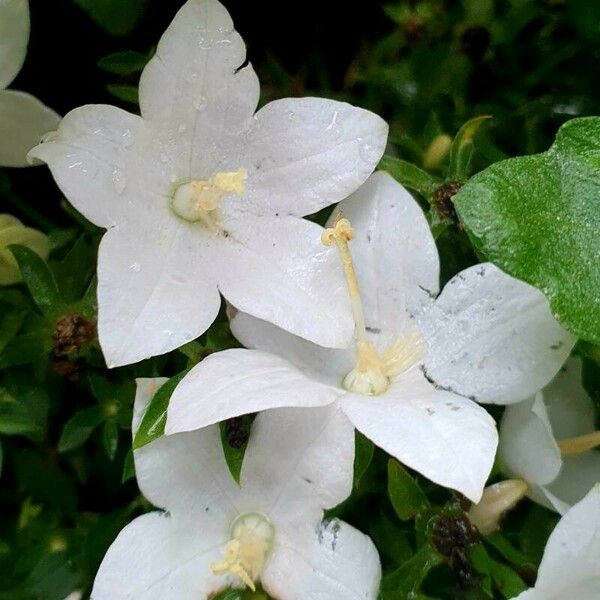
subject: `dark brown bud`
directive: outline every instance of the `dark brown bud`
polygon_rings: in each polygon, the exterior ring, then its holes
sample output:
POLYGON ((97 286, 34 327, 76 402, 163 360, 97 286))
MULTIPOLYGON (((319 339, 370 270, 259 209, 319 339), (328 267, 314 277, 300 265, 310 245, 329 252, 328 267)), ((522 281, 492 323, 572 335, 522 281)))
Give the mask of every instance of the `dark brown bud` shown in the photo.
POLYGON ((250 434, 252 424, 255 414, 250 415, 245 415, 231 418, 225 421, 225 438, 227 442, 232 448, 237 449, 243 447, 248 441, 250 434))
POLYGON ((57 357, 67 356, 73 352, 78 351, 87 346, 96 338, 96 323, 77 314, 71 313, 63 316, 57 320, 52 336, 53 348, 53 354, 57 357))
POLYGON ((460 190, 462 184, 455 182, 448 182, 450 183, 445 183, 438 187, 433 196, 433 203, 439 216, 445 219, 457 222, 458 220, 452 199, 455 194, 460 190))

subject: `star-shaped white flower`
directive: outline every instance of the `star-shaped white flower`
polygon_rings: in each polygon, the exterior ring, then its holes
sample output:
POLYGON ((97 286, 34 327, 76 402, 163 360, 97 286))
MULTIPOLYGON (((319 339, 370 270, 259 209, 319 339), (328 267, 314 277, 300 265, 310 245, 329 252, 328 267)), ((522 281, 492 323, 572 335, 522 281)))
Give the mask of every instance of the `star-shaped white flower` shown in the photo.
POLYGON ((55 136, 29 154, 48 163, 60 188, 75 207, 94 223, 109 229, 100 246, 98 271, 99 339, 109 366, 126 364, 169 351, 203 333, 217 316, 221 292, 235 307, 321 344, 338 347, 349 342, 353 325, 346 307, 339 299, 345 291, 332 254, 319 246, 320 227, 301 218, 345 197, 363 183, 381 158, 387 138, 387 124, 374 114, 338 101, 310 98, 274 100, 256 112, 260 85, 251 64, 244 65, 246 49, 225 8, 215 0, 188 0, 158 44, 157 53, 145 69, 140 82, 141 117, 110 106, 97 105, 80 107, 66 116, 55 136))
MULTIPOLYGON (((381 572, 378 553, 370 539, 349 525, 338 520, 323 522, 323 509, 333 507, 347 498, 351 491, 354 453, 352 426, 336 407, 324 407, 316 410, 280 409, 260 414, 254 422, 238 486, 230 475, 222 450, 218 425, 199 431, 161 438, 134 452, 138 484, 146 499, 169 512, 153 512, 137 518, 122 531, 108 551, 97 575, 92 593, 93 600, 203 600, 228 587, 253 586, 259 581, 268 593, 279 600, 376 600, 381 572)), ((133 431, 137 428, 147 403, 164 380, 139 380, 134 412, 133 431)))
POLYGON ((55 112, 27 93, 6 89, 12 82, 20 71, 26 56, 30 29, 29 8, 28 0, 0 0, 0 166, 9 167, 21 167, 28 166, 27 153, 34 146, 39 143, 44 134, 55 129, 60 118, 55 112))
POLYGON ((499 457, 507 473, 523 480, 529 484, 528 495, 537 502, 562 514, 587 494, 591 487, 600 480, 600 452, 593 449, 600 444, 600 432, 595 431, 595 405, 581 384, 582 367, 580 358, 571 358, 547 387, 530 399, 506 409, 500 427, 499 457))
MULTIPOLYGON (((575 340, 554 321, 542 293, 487 264, 469 268, 452 279, 438 298, 439 261, 436 247, 423 213, 413 198, 386 173, 379 172, 351 197, 340 204, 338 210, 354 224, 355 238, 351 243, 364 311, 355 292, 352 297, 356 315, 359 351, 325 349, 287 333, 267 323, 240 313, 232 320, 232 331, 244 345, 258 350, 235 349, 215 354, 202 361, 185 377, 171 398, 166 429, 168 433, 191 430, 237 415, 279 406, 320 406, 338 402, 355 427, 390 454, 437 483, 459 490, 475 502, 479 499, 494 459, 498 436, 492 418, 473 401, 502 402, 519 401, 546 383, 560 367, 575 340), (366 338, 361 323, 365 320, 366 338)), ((346 267, 351 266, 349 256, 344 257, 346 267)))
POLYGON ((515 600, 598 600, 600 596, 600 570, 597 565, 600 554, 600 485, 596 485, 581 501, 570 509, 556 526, 547 543, 534 587, 521 593, 515 600))

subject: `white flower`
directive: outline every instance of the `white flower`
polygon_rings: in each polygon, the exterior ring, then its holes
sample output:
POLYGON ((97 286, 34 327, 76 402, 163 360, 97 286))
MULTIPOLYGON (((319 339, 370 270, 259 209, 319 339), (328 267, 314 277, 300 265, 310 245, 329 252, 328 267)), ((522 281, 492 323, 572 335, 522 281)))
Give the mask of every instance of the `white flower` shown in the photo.
POLYGON ((23 167, 28 165, 27 152, 40 141, 44 134, 56 128, 60 118, 56 113, 29 94, 12 90, 6 90, 20 71, 26 55, 30 26, 28 0, 0 0, 0 166, 11 167, 23 167))
MULTIPOLYGON (((358 430, 399 460, 439 484, 457 489, 477 502, 493 462, 498 438, 493 420, 474 400, 493 402, 520 400, 546 383, 561 365, 575 340, 554 321, 543 295, 532 287, 511 278, 489 264, 472 267, 456 276, 437 299, 440 260, 423 212, 411 196, 386 173, 379 172, 338 208, 354 223, 356 235, 352 246, 364 309, 364 318, 358 294, 352 293, 359 337, 358 362, 353 351, 324 349, 239 312, 232 322, 232 329, 242 344, 259 350, 236 349, 214 354, 197 365, 183 380, 171 398, 166 429, 170 433, 195 429, 240 414, 281 406, 319 406, 337 402, 358 430), (366 339, 360 320, 366 322, 366 339)), ((347 254, 344 262, 351 267, 347 254)))
POLYGON ((18 264, 9 248, 10 245, 16 244, 26 246, 35 252, 45 260, 48 256, 50 248, 48 237, 40 231, 25 226, 15 217, 9 214, 5 214, 0 213, 0 285, 10 285, 21 281, 21 273, 18 264))
POLYGON ((592 449, 600 443, 600 433, 595 432, 595 406, 581 384, 581 359, 572 357, 548 386, 534 397, 506 409, 500 428, 499 456, 506 471, 513 477, 519 477, 529 484, 529 496, 537 502, 562 514, 582 498, 600 478, 600 452, 592 449))
POLYGON ((83 106, 66 116, 54 138, 34 149, 29 155, 46 161, 61 189, 76 208, 95 224, 109 229, 100 246, 98 271, 99 339, 110 367, 169 351, 203 333, 216 317, 220 304, 219 291, 236 307, 316 342, 336 347, 349 343, 353 326, 346 306, 338 300, 344 292, 333 254, 319 246, 320 227, 301 218, 352 193, 374 169, 386 144, 387 126, 377 115, 339 102, 315 98, 285 99, 272 102, 255 112, 259 97, 259 83, 251 64, 244 66, 245 47, 225 8, 215 0, 188 0, 158 44, 157 53, 145 69, 140 82, 141 118, 108 105, 83 106))
POLYGON ((598 600, 600 596, 600 570, 597 565, 600 554, 600 486, 596 485, 583 499, 569 510, 556 526, 547 543, 539 570, 535 587, 521 593, 515 600, 598 600))
MULTIPOLYGON (((239 487, 233 480, 224 459, 218 426, 212 426, 199 431, 161 438, 135 452, 136 473, 140 489, 149 501, 169 512, 153 512, 137 518, 122 531, 107 553, 97 575, 92 594, 93 600, 203 600, 229 586, 253 586, 259 580, 267 593, 279 600, 376 600, 381 573, 378 554, 370 539, 349 525, 338 520, 323 522, 323 509, 335 506, 351 493, 354 454, 352 427, 341 411, 326 406, 315 411, 280 409, 260 414, 254 422, 243 464, 239 487)), ((134 412, 133 431, 137 428, 147 403, 164 380, 139 380, 134 412)))

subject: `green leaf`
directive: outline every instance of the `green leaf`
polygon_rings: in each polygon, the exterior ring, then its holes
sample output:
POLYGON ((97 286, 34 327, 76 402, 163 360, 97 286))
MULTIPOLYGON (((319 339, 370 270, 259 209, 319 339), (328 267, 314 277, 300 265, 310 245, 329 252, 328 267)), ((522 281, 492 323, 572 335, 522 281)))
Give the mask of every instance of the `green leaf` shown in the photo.
POLYGON ((388 462, 388 495, 396 513, 401 520, 408 520, 414 517, 421 512, 429 507, 429 503, 424 493, 416 482, 398 461, 391 458, 388 462))
POLYGON ((374 455, 374 443, 357 430, 355 432, 355 447, 354 470, 354 487, 358 488, 361 480, 371 463, 374 455))
POLYGON ((424 545, 413 557, 404 563, 396 570, 384 577, 381 587, 381 595, 383 600, 410 600, 414 599, 424 579, 431 570, 443 562, 441 555, 428 545, 424 545))
POLYGON ((109 93, 118 99, 128 103, 134 104, 138 105, 139 101, 138 89, 136 86, 121 84, 108 84, 107 89, 109 93))
POLYGON ((15 337, 22 325, 26 315, 26 311, 22 310, 5 310, 5 306, 1 306, 2 313, 0 313, 0 354, 10 341, 15 337))
POLYGON ((223 452, 231 474, 235 481, 239 484, 241 471, 246 449, 247 447, 254 415, 244 415, 232 418, 220 423, 220 430, 223 452))
POLYGON ((379 168, 385 170, 401 184, 418 192, 428 199, 433 193, 439 184, 437 180, 426 172, 415 165, 406 161, 390 156, 384 155, 379 164, 379 168))
POLYGON ((123 0, 74 0, 94 21, 108 33, 115 36, 123 36, 128 34, 134 29, 144 12, 148 0, 128 0, 124 2, 123 0))
POLYGON ((121 478, 121 482, 124 483, 129 480, 135 476, 135 467, 133 453, 132 449, 129 449, 125 457, 124 461, 122 474, 121 478))
POLYGON ((470 165, 474 150, 474 140, 475 136, 482 124, 490 119, 490 116, 481 116, 471 119, 462 125, 454 139, 450 151, 449 164, 446 177, 447 181, 456 182, 465 182, 468 178, 470 165))
POLYGON ((103 57, 98 62, 98 66, 103 70, 110 73, 124 76, 138 73, 142 71, 149 60, 149 56, 133 50, 127 50, 120 52, 116 52, 103 57))
POLYGON ((14 337, 7 345, 0 354, 0 368, 4 368, 34 363, 46 357, 52 349, 52 330, 48 329, 38 329, 33 331, 14 337))
POLYGON ((509 567, 497 561, 490 556, 481 543, 469 548, 468 555, 471 563, 475 570, 486 578, 490 578, 494 585, 500 592, 504 598, 508 599, 517 596, 528 587, 523 581, 519 575, 509 567))
POLYGON ((71 450, 80 446, 86 442, 94 430, 104 419, 103 412, 99 406, 84 409, 76 413, 68 420, 63 429, 59 440, 58 447, 58 452, 65 452, 71 450))
POLYGON ((35 302, 43 314, 50 317, 54 317, 64 308, 55 279, 44 260, 37 254, 25 246, 15 245, 11 245, 9 248, 17 261, 24 281, 28 288, 35 302))
POLYGON ((104 449, 108 458, 112 461, 115 457, 117 451, 119 436, 118 427, 115 421, 111 419, 106 421, 103 427, 102 436, 104 449))
POLYGON ((167 416, 167 411, 170 398, 173 392, 179 383, 189 370, 186 370, 171 378, 161 386, 150 401, 145 411, 138 428, 134 435, 133 446, 134 450, 139 449, 163 435, 167 416))
POLYGON ((488 259, 508 273, 537 287, 548 297, 555 317, 575 335, 597 344, 600 340, 600 230, 600 117, 574 119, 562 126, 552 147, 542 154, 511 159, 494 164, 468 181, 454 198, 455 206, 475 248, 488 259))

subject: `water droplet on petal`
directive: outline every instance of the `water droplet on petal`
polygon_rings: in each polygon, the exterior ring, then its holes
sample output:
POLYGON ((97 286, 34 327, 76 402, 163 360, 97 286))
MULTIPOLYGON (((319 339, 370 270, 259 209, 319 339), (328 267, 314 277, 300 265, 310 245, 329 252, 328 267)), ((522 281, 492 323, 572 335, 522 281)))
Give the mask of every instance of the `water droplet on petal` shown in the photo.
POLYGON ((129 270, 136 273, 140 272, 141 268, 141 266, 138 262, 134 262, 129 266, 129 270))
POLYGON ((206 106, 207 105, 207 101, 205 96, 202 95, 197 98, 194 101, 193 105, 195 109, 199 111, 203 110, 206 106))
POLYGON ((123 148, 128 148, 132 146, 134 142, 134 138, 132 132, 128 129, 123 133, 122 138, 122 144, 123 148))
POLYGON ((126 187, 127 183, 125 175, 123 171, 117 167, 113 170, 112 175, 112 179, 115 189, 119 195, 123 193, 126 187))

